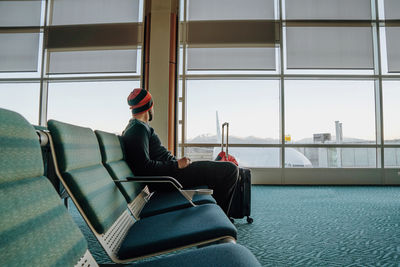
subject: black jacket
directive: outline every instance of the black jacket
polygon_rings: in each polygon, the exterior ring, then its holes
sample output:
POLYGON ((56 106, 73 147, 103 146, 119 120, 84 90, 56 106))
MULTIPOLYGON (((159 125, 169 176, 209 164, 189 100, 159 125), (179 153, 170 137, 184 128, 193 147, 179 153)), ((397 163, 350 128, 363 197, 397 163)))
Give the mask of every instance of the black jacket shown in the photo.
POLYGON ((124 132, 122 137, 124 145, 126 161, 135 175, 164 175, 173 176, 174 171, 178 169, 177 159, 162 145, 160 140, 153 128, 148 125, 148 124, 136 119, 131 119, 124 132))

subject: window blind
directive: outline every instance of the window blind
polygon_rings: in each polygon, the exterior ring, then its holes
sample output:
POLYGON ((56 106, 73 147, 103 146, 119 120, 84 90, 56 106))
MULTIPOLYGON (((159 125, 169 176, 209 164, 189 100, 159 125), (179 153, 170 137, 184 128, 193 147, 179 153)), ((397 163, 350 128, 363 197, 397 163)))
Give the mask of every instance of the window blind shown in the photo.
POLYGON ((52 25, 61 25, 84 24, 111 23, 138 22, 139 16, 139 0, 54 0, 52 8, 52 25))
POLYGON ((39 44, 39 33, 0 33, 0 71, 5 72, 15 71, 20 72, 28 71, 32 72, 37 71, 38 62, 39 44))
POLYGON ((188 21, 205 20, 236 20, 269 19, 274 19, 274 0, 245 0, 247 1, 239 0, 190 0, 188 3, 188 21))
POLYGON ((190 70, 275 70, 275 48, 267 47, 236 47, 234 48, 187 48, 187 69, 190 70))
POLYGON ((371 19, 371 0, 286 0, 285 5, 286 19, 334 19, 339 20, 343 19, 348 20, 364 20, 371 19))
POLYGON ((41 9, 42 1, 35 0, 33 1, 0 1, 0 26, 4 27, 40 26, 41 9))
POLYGON ((400 45, 400 27, 386 27, 385 32, 386 30, 386 36, 387 56, 388 72, 400 72, 400 49, 399 51, 400 45))
POLYGON ((396 0, 385 0, 384 3, 385 19, 400 19, 400 1, 396 0))
POLYGON ((287 69, 373 69, 372 29, 369 27, 286 27, 287 69))
POLYGON ((136 72, 137 66, 137 50, 100 50, 98 51, 78 51, 56 52, 51 52, 50 57, 49 74, 89 73, 130 72, 136 72))

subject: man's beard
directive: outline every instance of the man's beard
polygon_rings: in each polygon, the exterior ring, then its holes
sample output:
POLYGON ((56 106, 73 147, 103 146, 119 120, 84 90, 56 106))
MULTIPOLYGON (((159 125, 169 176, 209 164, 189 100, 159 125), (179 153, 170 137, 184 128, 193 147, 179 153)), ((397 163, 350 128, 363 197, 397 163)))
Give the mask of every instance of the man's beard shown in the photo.
POLYGON ((149 121, 152 121, 153 117, 153 114, 151 110, 149 110, 149 121))

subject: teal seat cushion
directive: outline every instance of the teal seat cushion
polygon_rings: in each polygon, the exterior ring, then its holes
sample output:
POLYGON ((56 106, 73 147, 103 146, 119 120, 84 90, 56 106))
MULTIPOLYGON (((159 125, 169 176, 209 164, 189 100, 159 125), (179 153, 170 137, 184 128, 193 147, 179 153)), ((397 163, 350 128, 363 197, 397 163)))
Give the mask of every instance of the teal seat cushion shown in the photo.
POLYGON ((89 219, 95 229, 99 233, 105 233, 127 208, 126 202, 118 189, 109 175, 102 165, 97 165, 70 171, 63 174, 64 179, 82 209, 89 219))
POLYGON ((121 259, 126 259, 154 253, 188 245, 225 236, 229 236, 236 238, 237 230, 224 213, 217 205, 210 204, 206 204, 188 209, 183 209, 141 219, 134 224, 128 232, 126 237, 121 246, 117 256, 121 259))
POLYGON ((20 115, 11 111, 0 109, 0 248, 0 266, 74 266, 87 250, 87 243, 65 208, 53 187, 47 178, 43 176, 43 165, 41 151, 38 137, 33 127, 20 115))
POLYGON ((0 147, 1 151, 0 156, 0 179, 7 181, 22 179, 28 177, 35 177, 43 175, 44 169, 41 154, 41 150, 37 135, 32 125, 28 122, 19 114, 10 110, 0 109, 0 147))
MULTIPOLYGON (((121 160, 117 161, 104 164, 109 173, 114 180, 124 180, 128 177, 132 177, 133 175, 130 168, 129 167, 125 161, 121 160)), ((128 203, 132 202, 137 195, 141 192, 144 186, 143 184, 135 182, 130 182, 126 183, 117 183, 117 185, 128 203)))
MULTIPOLYGON (((95 133, 99 142, 99 144, 102 156, 102 162, 114 180, 124 180, 128 177, 135 177, 128 165, 124 160, 124 156, 122 146, 120 140, 117 135, 114 134, 96 130, 95 133)), ((142 217, 146 217, 170 211, 190 207, 191 205, 179 192, 175 191, 171 192, 157 192, 145 206, 140 215, 142 217)), ((128 203, 132 202, 137 195, 139 194, 143 187, 142 184, 133 182, 129 183, 121 183, 117 185, 124 196, 128 203)), ((196 195, 193 200, 195 204, 216 203, 215 199, 211 196, 205 195, 196 195)))
POLYGON ((98 139, 102 156, 102 159, 103 163, 108 163, 118 161, 123 159, 124 158, 123 151, 121 148, 121 144, 119 139, 117 135, 110 133, 102 131, 96 130, 95 133, 98 139))
POLYGON ((54 146, 61 174, 69 188, 91 223, 97 232, 101 234, 106 232, 111 226, 127 208, 125 199, 119 191, 110 175, 102 164, 100 150, 98 142, 94 132, 90 129, 52 120, 48 121, 48 127, 54 142, 54 146))
MULTIPOLYGON (((191 207, 192 206, 185 197, 183 197, 181 193, 177 191, 167 192, 166 190, 161 192, 155 192, 155 193, 146 204, 140 214, 141 218, 152 216, 170 211, 175 210, 191 207)), ((216 204, 215 199, 210 195, 194 195, 193 201, 196 205, 200 205, 209 203, 210 204, 216 204)), ((196 188, 202 188, 201 186, 196 188)))
POLYGON ((86 241, 65 208, 48 179, 44 177, 38 177, 5 183, 1 179, 0 188, 0 256, 0 266, 74 266, 87 249, 87 245, 86 241))
POLYGON ((100 149, 94 132, 89 128, 81 127, 57 121, 53 120, 48 120, 48 127, 54 142, 56 155, 59 169, 60 169, 61 173, 72 170, 86 167, 101 164, 101 158, 100 149))
MULTIPOLYGON (((127 177, 131 177, 133 176, 132 172, 130 168, 124 160, 124 156, 123 151, 120 140, 117 135, 110 133, 102 131, 96 130, 95 133, 99 143, 102 158, 102 162, 114 180, 123 180, 127 177)), ((136 196, 140 193, 143 188, 143 185, 138 183, 118 183, 117 185, 123 195, 128 203, 132 202, 136 196)))
POLYGON ((261 267, 261 265, 252 253, 246 248, 240 245, 228 243, 224 244, 213 245, 199 249, 182 253, 177 255, 173 255, 163 258, 133 265, 137 267, 157 267, 174 266, 197 267, 248 267, 261 267))

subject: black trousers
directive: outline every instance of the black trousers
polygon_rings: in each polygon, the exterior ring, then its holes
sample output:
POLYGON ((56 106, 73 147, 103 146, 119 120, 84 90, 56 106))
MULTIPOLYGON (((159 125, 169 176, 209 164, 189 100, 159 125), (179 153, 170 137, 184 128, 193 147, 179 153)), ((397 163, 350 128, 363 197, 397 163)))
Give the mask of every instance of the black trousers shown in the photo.
POLYGON ((182 184, 184 188, 189 188, 197 186, 206 185, 211 189, 213 189, 213 196, 218 204, 224 211, 226 213, 228 212, 233 192, 238 179, 239 171, 238 167, 234 164, 230 162, 206 161, 199 161, 191 163, 187 168, 177 170, 173 176, 182 184))

